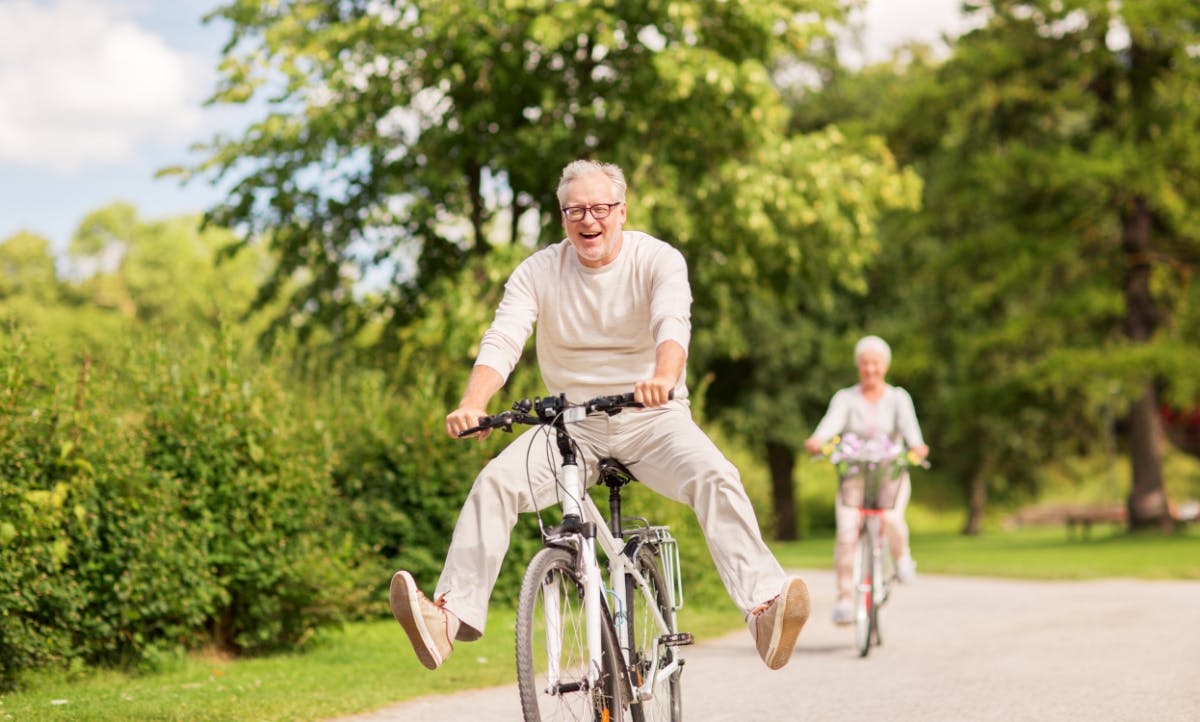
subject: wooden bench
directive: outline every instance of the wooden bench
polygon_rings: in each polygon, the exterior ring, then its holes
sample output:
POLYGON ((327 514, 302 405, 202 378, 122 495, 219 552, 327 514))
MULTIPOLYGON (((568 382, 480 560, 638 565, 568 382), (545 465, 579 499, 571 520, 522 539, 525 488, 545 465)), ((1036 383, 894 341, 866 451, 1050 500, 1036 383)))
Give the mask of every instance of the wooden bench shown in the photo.
POLYGON ((1074 504, 1046 504, 1022 508, 1009 518, 1006 524, 1009 528, 1017 528, 1027 526, 1050 526, 1065 525, 1069 536, 1082 538, 1090 535, 1092 525, 1102 523, 1127 524, 1127 513, 1124 505, 1074 504))
MULTIPOLYGON (((1065 525, 1069 536, 1082 538, 1089 537, 1093 525, 1106 523, 1124 526, 1128 525, 1128 514, 1125 506, 1112 504, 1045 504, 1021 508, 1006 521, 1006 528, 1017 528, 1025 526, 1044 526, 1065 525)), ((1178 527, 1193 523, 1200 523, 1200 500, 1185 500, 1179 503, 1169 502, 1169 513, 1173 524, 1178 527)))
POLYGON ((1070 508, 1067 512, 1065 523, 1067 527, 1068 536, 1075 536, 1081 538, 1089 537, 1093 524, 1104 523, 1118 524, 1123 527, 1127 525, 1128 519, 1127 509, 1123 506, 1113 506, 1091 505, 1070 508))

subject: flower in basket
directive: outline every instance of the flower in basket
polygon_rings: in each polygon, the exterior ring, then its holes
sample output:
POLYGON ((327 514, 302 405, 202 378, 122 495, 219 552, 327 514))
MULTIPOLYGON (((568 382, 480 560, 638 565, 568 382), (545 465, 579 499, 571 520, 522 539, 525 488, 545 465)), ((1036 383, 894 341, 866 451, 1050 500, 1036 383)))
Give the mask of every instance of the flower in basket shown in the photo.
POLYGON ((887 465, 905 466, 904 446, 885 436, 876 436, 864 438, 854 434, 847 434, 834 438, 830 443, 831 448, 827 455, 831 463, 835 465, 840 475, 845 476, 874 470, 887 465))

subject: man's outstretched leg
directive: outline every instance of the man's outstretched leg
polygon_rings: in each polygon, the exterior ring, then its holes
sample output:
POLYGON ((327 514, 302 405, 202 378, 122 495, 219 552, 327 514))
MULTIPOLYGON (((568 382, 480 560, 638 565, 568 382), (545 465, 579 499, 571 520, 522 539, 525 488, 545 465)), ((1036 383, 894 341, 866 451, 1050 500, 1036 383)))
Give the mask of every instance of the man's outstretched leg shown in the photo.
POLYGON ((775 670, 787 664, 793 651, 798 637, 810 614, 810 600, 806 583, 797 577, 787 580, 778 596, 751 612, 747 622, 760 656, 769 668, 775 670))
POLYGON ((429 669, 436 669, 446 661, 453 648, 453 640, 458 630, 459 620, 438 602, 430 601, 420 590, 410 572, 402 570, 395 573, 390 583, 390 603, 393 614, 408 636, 421 663, 429 669))

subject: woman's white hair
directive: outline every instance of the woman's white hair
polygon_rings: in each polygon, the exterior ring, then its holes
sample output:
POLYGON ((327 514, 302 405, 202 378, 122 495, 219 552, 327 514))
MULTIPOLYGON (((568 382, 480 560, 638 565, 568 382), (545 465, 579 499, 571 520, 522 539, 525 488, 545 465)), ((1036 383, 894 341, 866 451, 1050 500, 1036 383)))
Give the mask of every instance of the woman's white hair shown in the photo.
POLYGON ((879 354, 883 359, 885 364, 890 364, 892 355, 890 347, 882 338, 874 335, 869 335, 860 339, 856 344, 854 351, 854 360, 856 364, 860 361, 862 355, 866 352, 873 351, 879 354))

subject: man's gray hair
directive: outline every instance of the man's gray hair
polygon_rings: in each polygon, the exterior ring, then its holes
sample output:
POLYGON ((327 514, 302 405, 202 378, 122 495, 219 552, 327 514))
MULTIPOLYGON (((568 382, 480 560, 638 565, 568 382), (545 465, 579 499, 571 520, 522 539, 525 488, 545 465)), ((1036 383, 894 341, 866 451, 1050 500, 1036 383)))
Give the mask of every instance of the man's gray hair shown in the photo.
POLYGON ((620 167, 614 164, 585 159, 581 159, 570 162, 564 169, 557 190, 557 195, 560 206, 565 203, 568 184, 578 179, 597 173, 601 173, 607 176, 612 184, 614 196, 613 202, 624 202, 627 185, 624 174, 620 167))
POLYGON ((885 364, 890 364, 892 355, 890 347, 882 338, 874 335, 869 335, 860 339, 855 346, 854 355, 854 360, 856 364, 860 361, 862 355, 869 351, 876 351, 883 359, 885 364))

